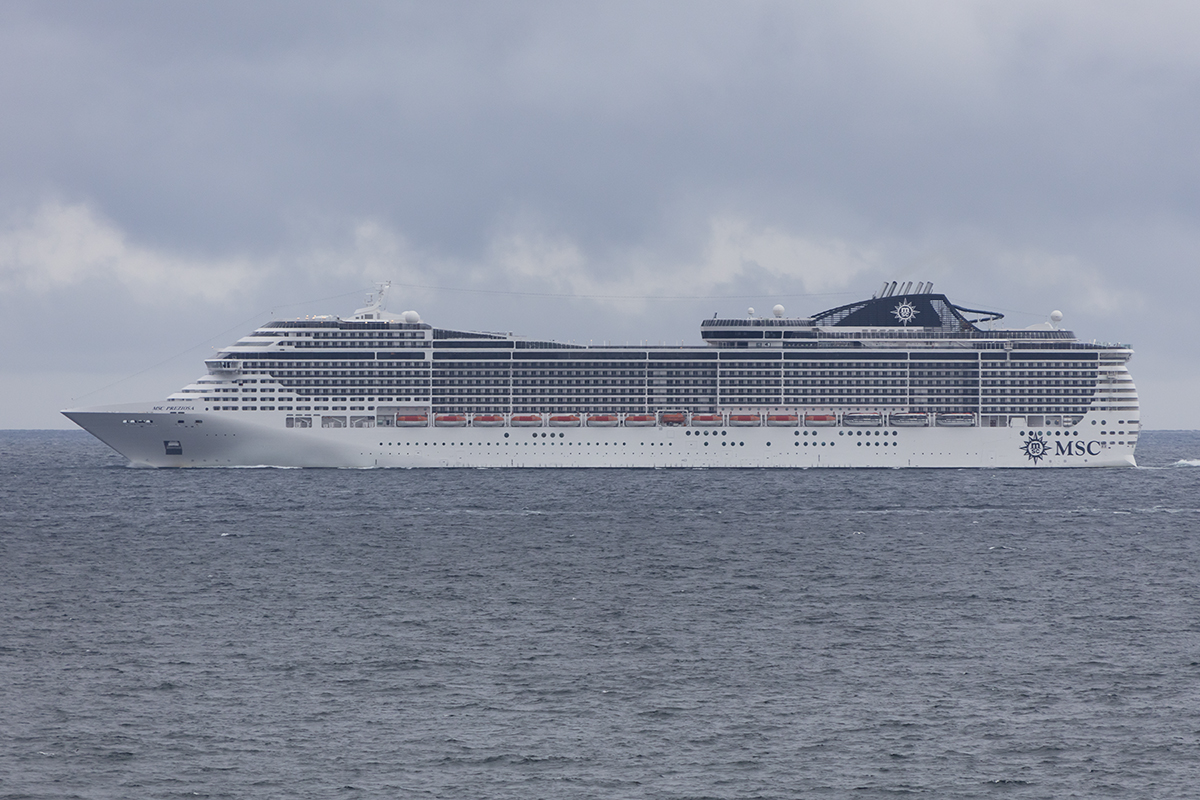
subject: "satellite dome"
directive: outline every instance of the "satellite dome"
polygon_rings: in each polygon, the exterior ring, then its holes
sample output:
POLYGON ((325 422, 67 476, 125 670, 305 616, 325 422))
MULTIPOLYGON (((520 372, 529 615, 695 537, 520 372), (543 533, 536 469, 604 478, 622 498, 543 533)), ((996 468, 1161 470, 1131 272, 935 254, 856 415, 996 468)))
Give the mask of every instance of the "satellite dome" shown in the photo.
POLYGON ((1050 320, 1055 323, 1061 322, 1063 318, 1063 313, 1059 310, 1054 310, 1050 315, 1050 320))
POLYGON ((780 304, 776 304, 772 309, 774 316, 778 318, 782 318, 784 314, 785 310, 784 306, 780 304))
POLYGON ((753 307, 749 307, 747 312, 749 317, 754 317, 755 313, 755 309, 753 307))
POLYGON ((414 310, 411 310, 403 312, 402 317, 404 322, 412 324, 419 323, 421 320, 420 315, 414 310))

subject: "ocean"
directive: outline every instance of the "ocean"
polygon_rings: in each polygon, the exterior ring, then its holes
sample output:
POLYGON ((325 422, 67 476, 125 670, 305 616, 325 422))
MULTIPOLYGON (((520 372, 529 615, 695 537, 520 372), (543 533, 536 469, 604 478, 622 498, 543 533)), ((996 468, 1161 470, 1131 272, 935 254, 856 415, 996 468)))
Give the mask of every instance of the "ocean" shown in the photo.
POLYGON ((1138 470, 137 470, 84 432, 0 431, 0 793, 2 798, 949 798, 1186 797, 1200 788, 1200 432, 1145 432, 1138 449, 1138 470))

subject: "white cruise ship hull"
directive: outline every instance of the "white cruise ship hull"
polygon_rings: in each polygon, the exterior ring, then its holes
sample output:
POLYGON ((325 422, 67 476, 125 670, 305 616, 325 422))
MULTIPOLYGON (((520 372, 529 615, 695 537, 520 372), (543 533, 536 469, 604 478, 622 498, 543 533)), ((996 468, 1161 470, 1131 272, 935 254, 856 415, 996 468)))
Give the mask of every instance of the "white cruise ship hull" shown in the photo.
POLYGON ((213 413, 176 403, 127 405, 63 411, 65 415, 138 466, 171 467, 498 468, 804 468, 837 467, 996 468, 1135 467, 1136 429, 1111 431, 1101 412, 1092 412, 1070 429, 1007 427, 756 428, 638 427, 539 429, 505 427, 333 428, 285 428, 287 414, 277 412, 213 413))
POLYGON ((349 319, 326 316, 270 321, 205 361, 209 373, 157 403, 66 410, 65 415, 141 467, 508 467, 777 468, 856 467, 1020 468, 1133 466, 1139 422, 1137 393, 1125 364, 1133 353, 1126 345, 1083 342, 1052 322, 1024 330, 981 329, 1004 315, 957 306, 922 281, 911 294, 909 284, 886 284, 874 297, 804 317, 785 317, 782 305, 763 317, 703 319, 700 346, 585 346, 502 334, 433 327, 412 310, 397 316, 382 312, 386 283, 349 319))

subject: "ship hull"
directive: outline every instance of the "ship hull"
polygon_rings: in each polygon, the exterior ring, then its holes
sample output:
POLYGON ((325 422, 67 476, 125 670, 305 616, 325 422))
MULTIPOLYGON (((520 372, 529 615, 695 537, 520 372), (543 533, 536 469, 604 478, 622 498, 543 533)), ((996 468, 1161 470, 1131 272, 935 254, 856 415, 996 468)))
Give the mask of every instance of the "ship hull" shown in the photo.
POLYGON ((543 429, 504 427, 420 428, 287 428, 285 414, 276 412, 222 413, 199 411, 184 405, 139 404, 63 411, 66 416, 128 459, 132 466, 167 467, 494 468, 1006 468, 1135 467, 1136 433, 1103 435, 1098 412, 1092 412, 1072 428, 891 427, 875 428, 705 428, 677 426, 543 429))

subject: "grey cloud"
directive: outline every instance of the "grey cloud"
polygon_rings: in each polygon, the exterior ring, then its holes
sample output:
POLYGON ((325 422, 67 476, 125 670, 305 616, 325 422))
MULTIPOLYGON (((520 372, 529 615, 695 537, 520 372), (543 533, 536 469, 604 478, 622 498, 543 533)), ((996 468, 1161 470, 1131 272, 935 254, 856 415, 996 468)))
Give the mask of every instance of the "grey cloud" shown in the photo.
MULTIPOLYGON (((713 226, 741 224, 761 238, 773 231, 788 242, 840 244, 871 257, 841 288, 868 294, 883 277, 932 278, 965 303, 1009 308, 1023 325, 1060 306, 1083 334, 1131 340, 1140 348, 1134 371, 1199 373, 1197 357, 1175 347, 1188 293, 1196 290, 1200 13, 1187 4, 1062 3, 414 4, 219 3, 7 4, 0 10, 0 216, 17 221, 50 206, 88 209, 112 228, 171 293, 170 268, 203 270, 236 263, 262 280, 216 300, 189 293, 171 315, 182 338, 279 304, 338 294, 376 278, 405 277, 408 283, 531 292, 551 284, 579 291, 625 285, 658 293, 676 277, 702 273, 713 249, 713 226), (575 255, 571 275, 514 269, 501 244, 554 241, 575 255), (364 256, 354 238, 365 225, 403 245, 364 256)), ((512 329, 565 338, 695 339, 696 317, 751 304, 740 300, 628 304, 411 290, 410 301, 456 325, 512 329)), ((122 364, 138 358, 124 349, 140 327, 163 318, 121 288, 120 270, 61 287, 54 299, 87 315, 89 301, 115 310, 84 361, 120 351, 122 364)), ((751 265, 705 292, 776 295, 812 292, 801 275, 751 265)), ((20 336, 49 301, 29 282, 0 289, 6 334, 20 336)), ((1148 397, 1147 407, 1181 419, 1182 399, 1148 397)), ((787 300, 797 311, 813 311, 841 297, 787 300)))

